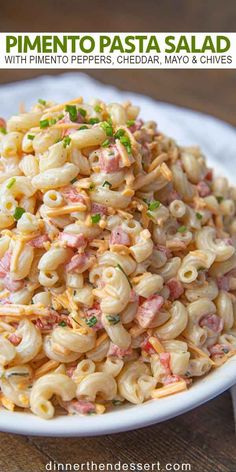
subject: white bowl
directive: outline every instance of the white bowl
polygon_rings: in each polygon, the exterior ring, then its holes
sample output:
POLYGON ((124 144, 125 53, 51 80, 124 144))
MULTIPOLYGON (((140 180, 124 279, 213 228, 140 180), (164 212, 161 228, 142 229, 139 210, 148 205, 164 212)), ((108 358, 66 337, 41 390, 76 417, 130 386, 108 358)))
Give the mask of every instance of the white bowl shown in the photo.
MULTIPOLYGON (((218 173, 231 177, 235 175, 236 159, 236 129, 227 124, 210 116, 151 100, 150 98, 126 92, 122 92, 111 87, 105 86, 82 74, 66 74, 56 78, 48 77, 0 87, 0 115, 9 115, 15 113, 15 104, 24 101, 28 105, 38 98, 39 89, 41 98, 59 101, 65 101, 80 94, 86 97, 100 97, 108 101, 122 101, 129 99, 141 106, 142 116, 146 119, 155 119, 159 124, 161 130, 175 138, 182 144, 190 145, 196 144, 202 147, 210 165, 215 167, 218 173)), ((101 416, 63 416, 47 421, 27 413, 0 411, 0 431, 22 434, 53 436, 93 436, 130 430, 161 422, 190 410, 220 394, 236 383, 236 355, 225 364, 205 377, 195 382, 188 391, 158 400, 152 400, 140 405, 129 405, 117 408, 101 416)))

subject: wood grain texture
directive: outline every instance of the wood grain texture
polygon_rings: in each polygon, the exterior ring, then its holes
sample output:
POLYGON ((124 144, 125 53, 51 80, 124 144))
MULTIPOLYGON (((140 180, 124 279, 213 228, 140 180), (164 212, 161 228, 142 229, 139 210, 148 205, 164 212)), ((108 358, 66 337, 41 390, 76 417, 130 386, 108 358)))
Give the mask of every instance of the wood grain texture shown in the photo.
MULTIPOLYGON (((50 461, 80 463, 90 459, 96 462, 115 462, 119 459, 124 462, 154 462, 159 460, 163 468, 167 462, 191 463, 191 472, 236 472, 235 438, 232 407, 229 392, 193 411, 165 423, 136 431, 98 438, 62 439, 26 437, 0 433, 0 472, 38 472, 45 471, 45 464, 50 461)), ((236 9, 235 0, 197 0, 122 0, 115 2, 108 0, 91 0, 84 2, 77 0, 41 0, 37 3, 30 0, 12 0, 8 2, 1 2, 0 31, 64 31, 68 32, 107 31, 235 31, 236 9)), ((105 83, 110 83, 123 89, 146 94, 156 99, 195 109, 218 117, 236 126, 236 96, 235 92, 236 70, 188 70, 171 71, 143 70, 133 71, 125 70, 95 71, 89 70, 89 74, 105 83)), ((22 71, 0 71, 0 83, 20 80, 51 72, 44 70, 38 71, 28 70, 22 71)), ((57 74, 62 72, 58 70, 51 73, 57 74)))
POLYGON ((119 460, 124 463, 153 463, 159 461, 163 469, 167 463, 190 463, 192 472, 235 472, 236 468, 235 443, 233 420, 233 415, 229 393, 225 393, 209 403, 181 416, 167 422, 140 430, 95 438, 47 438, 18 436, 0 433, 0 471, 5 472, 37 472, 46 471, 45 466, 49 461, 63 463, 83 463, 89 460, 98 463, 114 463, 119 460))

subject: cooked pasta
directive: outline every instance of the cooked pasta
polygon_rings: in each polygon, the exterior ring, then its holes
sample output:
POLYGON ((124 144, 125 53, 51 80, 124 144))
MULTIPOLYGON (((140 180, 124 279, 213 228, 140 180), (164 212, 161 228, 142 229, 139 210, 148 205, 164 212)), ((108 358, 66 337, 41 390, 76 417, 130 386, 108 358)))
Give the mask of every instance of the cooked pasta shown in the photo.
POLYGON ((27 112, 12 117, 6 122, 1 118, 0 142, 0 401, 3 408, 29 410, 47 420, 64 410, 70 414, 100 414, 125 401, 136 404, 186 390, 194 378, 207 374, 212 368, 220 365, 236 352, 236 256, 235 252, 236 192, 224 177, 214 178, 199 148, 183 148, 157 130, 156 123, 138 118, 139 108, 130 104, 106 104, 98 99, 86 104, 79 98, 57 106, 42 99, 27 112))

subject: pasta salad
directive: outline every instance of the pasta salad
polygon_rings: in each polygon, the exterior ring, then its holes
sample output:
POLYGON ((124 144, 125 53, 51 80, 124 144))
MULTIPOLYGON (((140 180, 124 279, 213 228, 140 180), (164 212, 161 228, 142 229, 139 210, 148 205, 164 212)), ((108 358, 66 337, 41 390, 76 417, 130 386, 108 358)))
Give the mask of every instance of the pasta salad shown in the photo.
POLYGON ((106 104, 98 99, 85 103, 79 98, 58 105, 40 98, 28 113, 22 108, 19 114, 6 121, 0 117, 0 400, 0 404, 8 410, 23 409, 46 419, 52 418, 56 413, 83 414, 99 414, 126 401, 136 404, 186 390, 194 380, 220 365, 236 352, 236 257, 235 250, 236 220, 235 213, 236 191, 224 177, 214 177, 198 147, 180 147, 174 140, 161 133, 154 121, 143 121, 139 116, 139 108, 128 102, 106 104))

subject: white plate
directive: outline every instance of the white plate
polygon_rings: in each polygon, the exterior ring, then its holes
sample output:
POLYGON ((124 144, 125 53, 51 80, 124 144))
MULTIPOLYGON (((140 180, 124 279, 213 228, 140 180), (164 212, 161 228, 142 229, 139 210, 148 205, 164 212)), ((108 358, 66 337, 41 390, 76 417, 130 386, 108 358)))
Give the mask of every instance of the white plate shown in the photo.
MULTIPOLYGON (((220 174, 228 176, 232 180, 236 166, 236 129, 225 123, 210 116, 160 102, 156 102, 150 98, 127 92, 122 92, 112 87, 105 86, 82 74, 67 74, 57 77, 46 77, 0 87, 0 116, 9 116, 16 112, 16 104, 23 101, 28 105, 39 98, 54 99, 58 101, 64 101, 82 94, 85 98, 94 97, 100 97, 107 101, 123 101, 129 99, 141 106, 142 116, 146 119, 155 119, 158 123, 161 130, 175 138, 183 145, 198 144, 203 150, 207 157, 209 164, 215 167, 220 174)), ((5 410, 0 411, 0 431, 22 434, 54 436, 92 436, 130 430, 146 426, 163 421, 176 416, 194 408, 218 395, 236 383, 236 357, 230 359, 227 363, 204 378, 199 380, 187 391, 159 400, 153 400, 140 405, 128 405, 122 408, 118 408, 101 416, 63 416, 47 421, 26 413, 12 413, 5 410)))

